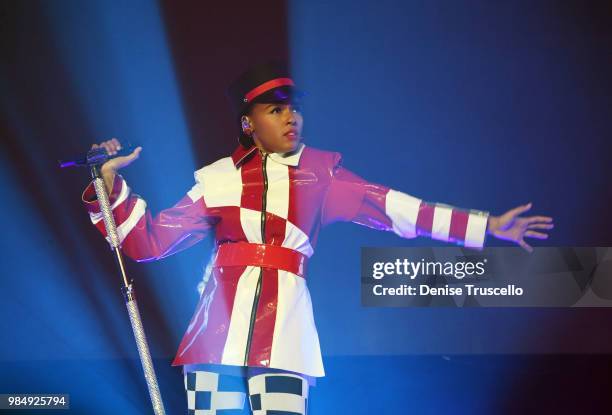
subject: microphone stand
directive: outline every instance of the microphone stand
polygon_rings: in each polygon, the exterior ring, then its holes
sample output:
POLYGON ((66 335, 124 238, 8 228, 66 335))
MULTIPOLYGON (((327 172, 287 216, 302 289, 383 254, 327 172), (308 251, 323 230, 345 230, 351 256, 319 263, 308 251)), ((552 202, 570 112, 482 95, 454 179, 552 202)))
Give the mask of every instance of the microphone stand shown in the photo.
POLYGON ((85 164, 89 165, 94 186, 106 229, 108 238, 123 280, 122 292, 124 297, 137 346, 149 393, 155 415, 165 415, 165 411, 145 334, 137 304, 132 279, 128 283, 116 225, 111 209, 108 195, 100 170, 101 162, 88 156, 88 163, 78 164, 81 165, 85 164))

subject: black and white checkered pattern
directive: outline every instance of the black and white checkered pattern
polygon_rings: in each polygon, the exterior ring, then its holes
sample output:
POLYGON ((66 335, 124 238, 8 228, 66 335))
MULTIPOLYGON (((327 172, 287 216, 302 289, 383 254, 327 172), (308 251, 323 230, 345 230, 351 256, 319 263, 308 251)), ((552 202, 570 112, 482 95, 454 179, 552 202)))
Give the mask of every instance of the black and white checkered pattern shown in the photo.
POLYGON ((253 415, 267 415, 273 413, 276 415, 299 415, 307 413, 308 383, 305 379, 297 375, 285 373, 281 374, 271 373, 254 376, 248 379, 249 392, 251 407, 253 415))
POLYGON ((233 376, 201 371, 196 371, 185 374, 185 388, 187 392, 188 414, 199 415, 228 415, 249 414, 250 412, 245 409, 245 403, 247 391, 247 386, 246 379, 238 376, 233 376))
POLYGON ((308 381, 298 375, 286 373, 268 373, 252 376, 248 380, 244 377, 227 375, 204 371, 196 371, 185 374, 185 388, 187 392, 188 414, 199 415, 245 415, 249 414, 258 415, 303 415, 307 413, 308 381), (247 392, 249 396, 249 405, 245 405, 247 392))

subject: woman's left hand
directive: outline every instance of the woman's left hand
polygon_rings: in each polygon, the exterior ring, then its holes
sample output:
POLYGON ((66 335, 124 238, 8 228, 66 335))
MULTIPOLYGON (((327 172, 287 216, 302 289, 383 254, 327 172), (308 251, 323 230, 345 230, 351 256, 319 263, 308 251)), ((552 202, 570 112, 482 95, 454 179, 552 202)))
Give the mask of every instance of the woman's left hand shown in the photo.
POLYGON ((532 207, 532 203, 519 206, 508 211, 500 216, 488 216, 487 233, 499 239, 515 242, 524 249, 529 252, 533 252, 533 248, 523 240, 524 237, 530 237, 540 239, 547 239, 548 235, 546 233, 533 230, 534 229, 551 229, 554 227, 553 218, 544 216, 519 217, 518 215, 527 211, 532 207))

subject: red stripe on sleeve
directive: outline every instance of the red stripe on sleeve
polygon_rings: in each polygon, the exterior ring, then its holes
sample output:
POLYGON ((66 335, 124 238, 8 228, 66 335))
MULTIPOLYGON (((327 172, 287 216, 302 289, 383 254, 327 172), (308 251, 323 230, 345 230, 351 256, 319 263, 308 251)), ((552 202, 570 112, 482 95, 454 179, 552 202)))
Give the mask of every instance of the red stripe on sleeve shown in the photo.
POLYGON ((453 209, 451 218, 451 222, 449 232, 449 242, 459 243, 463 244, 465 240, 469 215, 467 212, 455 209, 453 209))
POLYGON ((417 235, 422 235, 431 236, 433 224, 435 205, 424 203, 426 202, 421 202, 419 208, 419 212, 417 217, 416 230, 417 235))
MULTIPOLYGON (((85 189, 82 195, 82 200, 86 207, 88 212, 93 213, 100 213, 100 208, 95 191, 93 180, 85 189)), ((116 174, 114 178, 113 187, 112 191, 109 195, 109 201, 110 205, 114 204, 121 192, 123 184, 123 181, 120 175, 116 174)))

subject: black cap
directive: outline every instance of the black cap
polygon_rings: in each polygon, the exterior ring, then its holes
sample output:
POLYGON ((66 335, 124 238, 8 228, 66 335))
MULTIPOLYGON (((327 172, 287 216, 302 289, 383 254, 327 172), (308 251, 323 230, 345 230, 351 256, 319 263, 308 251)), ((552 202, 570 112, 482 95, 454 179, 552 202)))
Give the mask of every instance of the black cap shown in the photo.
POLYGON ((238 77, 229 87, 227 93, 236 115, 242 115, 247 111, 251 104, 257 102, 261 103, 276 102, 287 102, 295 97, 303 94, 296 90, 294 82, 285 63, 280 61, 269 61, 254 66, 249 69, 238 77))
MULTIPOLYGON (((235 115, 238 119, 247 112, 253 103, 274 103, 293 102, 304 94, 295 88, 295 84, 285 63, 280 61, 269 61, 252 67, 237 78, 229 87, 227 93, 234 111, 235 115)), ((242 145, 247 147, 253 143, 251 137, 243 135, 241 128, 239 140, 242 145)))

